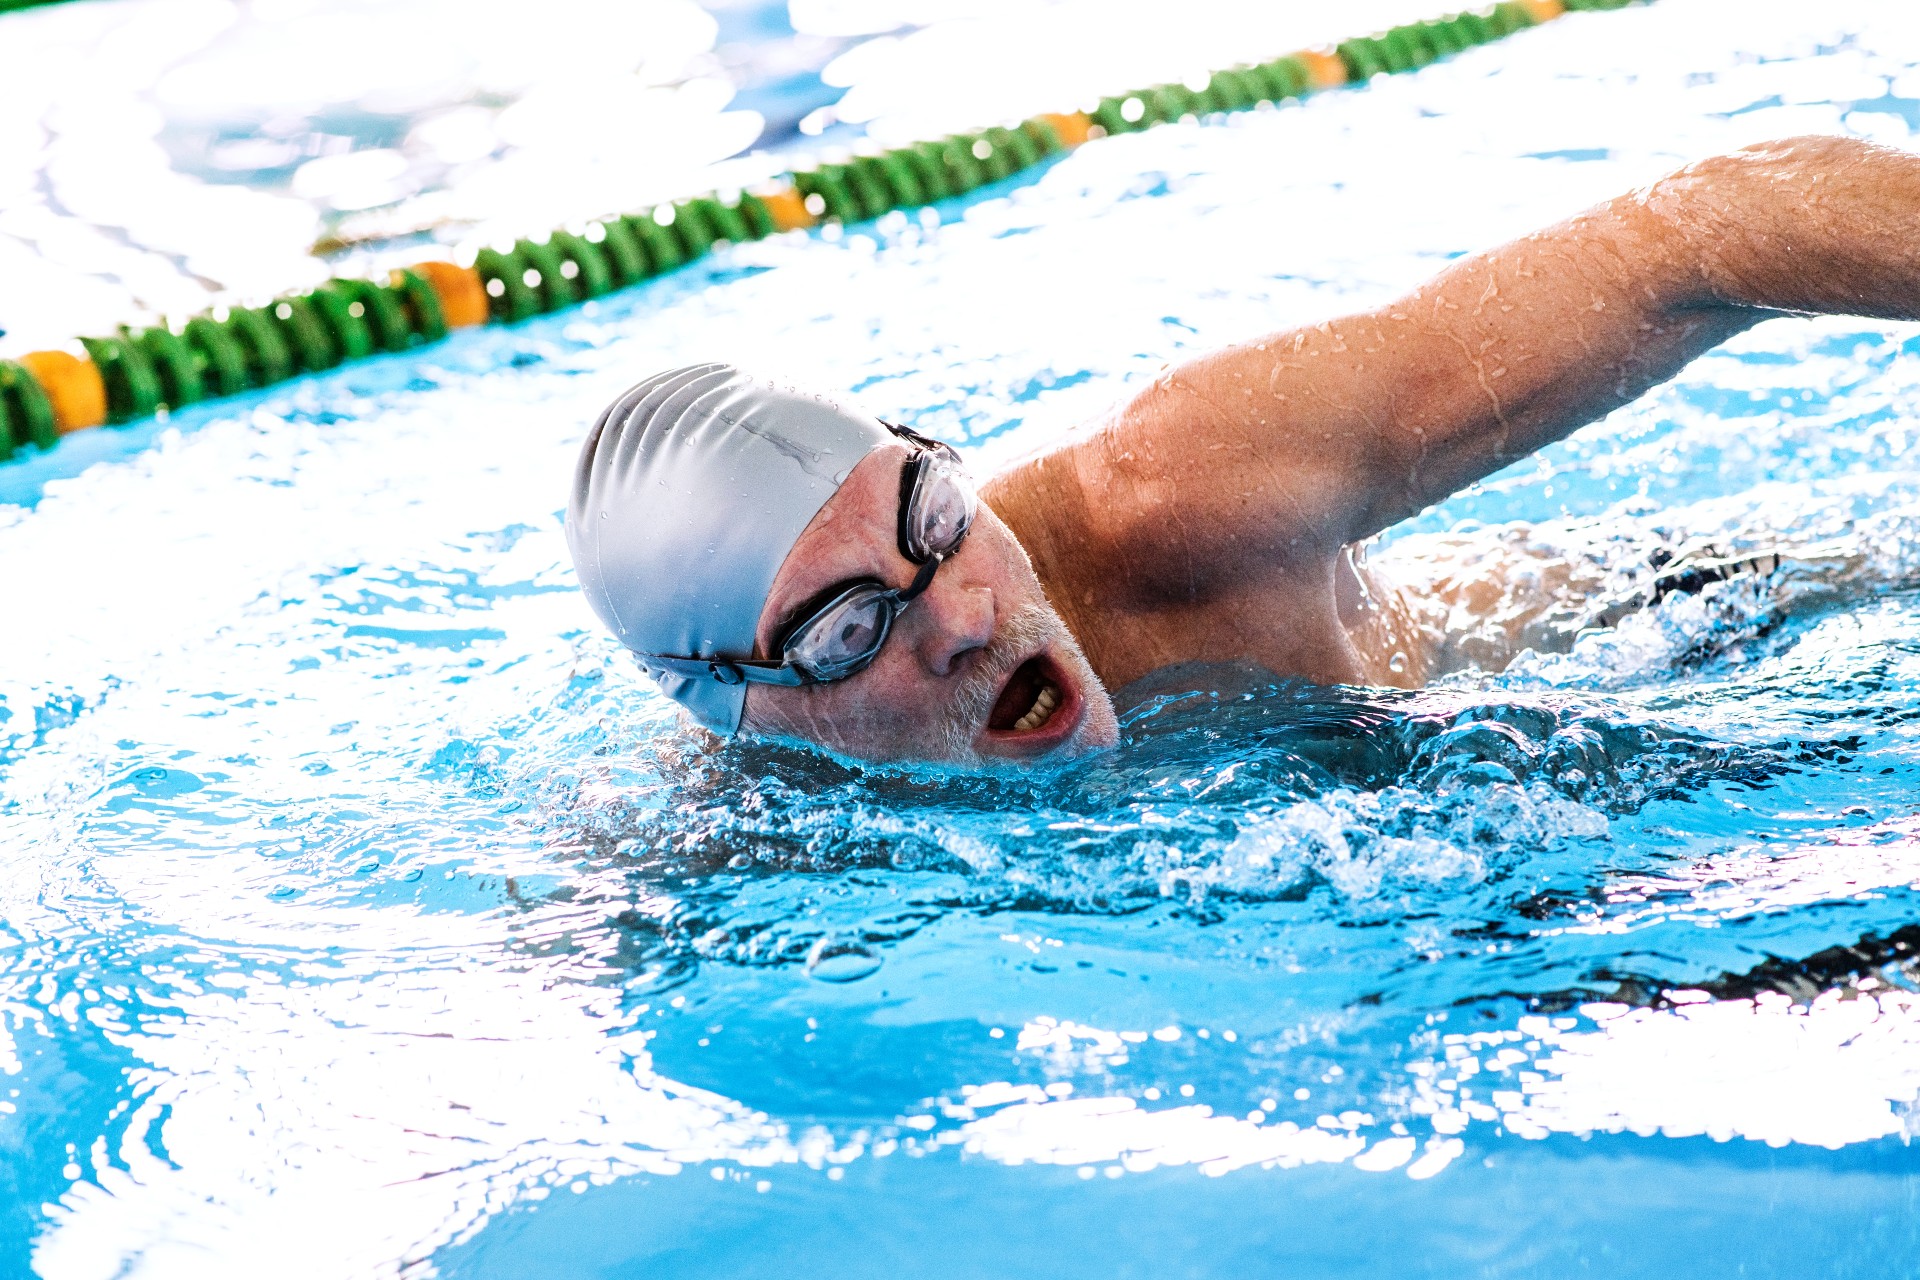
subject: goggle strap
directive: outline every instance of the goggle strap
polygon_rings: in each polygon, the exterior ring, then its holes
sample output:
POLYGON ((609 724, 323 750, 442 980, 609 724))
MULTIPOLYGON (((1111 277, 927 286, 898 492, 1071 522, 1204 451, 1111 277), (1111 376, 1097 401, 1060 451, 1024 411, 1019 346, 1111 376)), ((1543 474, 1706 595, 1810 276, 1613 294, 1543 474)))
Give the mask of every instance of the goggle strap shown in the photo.
POLYGON ((882 420, 882 425, 896 436, 913 444, 927 453, 936 454, 958 461, 960 456, 957 450, 947 443, 904 426, 882 420))
POLYGON ((639 661, 649 668, 692 679, 709 680, 728 686, 750 683, 795 687, 811 682, 800 670, 786 663, 760 660, 686 657, 667 655, 635 654, 639 661))

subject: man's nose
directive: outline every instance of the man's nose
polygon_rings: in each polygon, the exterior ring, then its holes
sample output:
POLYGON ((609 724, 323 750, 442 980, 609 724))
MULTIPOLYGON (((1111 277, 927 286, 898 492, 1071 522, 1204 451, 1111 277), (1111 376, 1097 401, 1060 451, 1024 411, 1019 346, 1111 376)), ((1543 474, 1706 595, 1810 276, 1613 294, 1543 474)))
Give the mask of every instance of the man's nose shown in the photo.
POLYGON ((946 677, 967 654, 986 647, 993 636, 995 617, 994 595, 986 586, 956 586, 943 590, 939 582, 914 602, 909 618, 915 652, 926 669, 935 676, 946 677))

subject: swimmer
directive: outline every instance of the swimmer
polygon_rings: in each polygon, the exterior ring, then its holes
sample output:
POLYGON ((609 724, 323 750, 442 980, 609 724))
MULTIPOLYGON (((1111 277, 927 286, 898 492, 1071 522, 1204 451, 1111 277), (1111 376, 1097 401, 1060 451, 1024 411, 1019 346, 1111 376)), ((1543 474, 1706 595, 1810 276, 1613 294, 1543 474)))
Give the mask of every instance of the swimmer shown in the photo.
MULTIPOLYGON (((948 446, 838 403, 712 363, 656 374, 603 412, 581 452, 567 517, 568 542, 587 598, 602 620, 695 721, 718 734, 801 739, 854 758, 1018 767, 1095 752, 1118 740, 1111 689, 1176 664, 1243 663, 1314 682, 1416 687, 1457 662, 1450 632, 1485 628, 1506 561, 1369 564, 1356 551, 1370 537, 1636 398, 1724 339, 1780 313, 1843 313, 1886 319, 1920 319, 1920 157, 1847 139, 1806 136, 1704 160, 1542 231, 1459 262, 1411 294, 1376 309, 1230 346, 1171 369, 1100 420, 977 484, 948 446)), ((1767 573, 1778 558, 1699 548, 1651 555, 1642 603, 1734 575, 1767 573)), ((1516 621, 1477 661, 1504 662, 1526 628, 1516 621)), ((1620 617, 1619 602, 1598 604, 1589 623, 1620 617)))

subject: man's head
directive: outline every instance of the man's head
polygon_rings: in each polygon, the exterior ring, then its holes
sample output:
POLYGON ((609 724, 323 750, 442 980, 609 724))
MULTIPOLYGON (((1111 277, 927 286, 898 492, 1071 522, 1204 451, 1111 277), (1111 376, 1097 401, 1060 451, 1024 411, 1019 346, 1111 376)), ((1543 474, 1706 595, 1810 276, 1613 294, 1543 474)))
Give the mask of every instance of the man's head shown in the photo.
POLYGON ((1112 705, 1069 631, 1051 608, 1017 539, 989 509, 975 506, 956 459, 940 446, 819 397, 755 381, 725 365, 703 365, 660 374, 636 386, 605 411, 583 447, 568 514, 567 533, 583 588, 597 613, 695 719, 724 736, 738 730, 802 738, 848 755, 877 760, 936 760, 975 765, 1080 755, 1118 739, 1112 705))

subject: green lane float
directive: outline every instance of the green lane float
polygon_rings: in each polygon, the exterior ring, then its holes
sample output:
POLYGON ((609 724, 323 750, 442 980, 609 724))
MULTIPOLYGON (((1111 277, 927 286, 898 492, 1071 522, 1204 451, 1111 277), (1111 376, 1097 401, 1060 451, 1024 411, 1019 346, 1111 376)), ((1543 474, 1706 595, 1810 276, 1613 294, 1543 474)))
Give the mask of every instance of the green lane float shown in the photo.
POLYGON ((8 457, 18 449, 34 448, 49 449, 58 441, 59 434, 53 409, 39 381, 20 364, 0 359, 0 440, 8 457))
POLYGON ((204 395, 219 397, 237 394, 251 386, 248 357, 227 324, 203 316, 190 319, 183 328, 183 340, 195 356, 204 395))
POLYGON ((152 416, 161 406, 160 380, 143 354, 124 339, 115 337, 81 339, 81 344, 103 380, 106 396, 106 423, 117 425, 152 416))
POLYGON ((375 353, 377 341, 367 317, 365 304, 347 296, 346 291, 331 285, 323 285, 311 290, 306 299, 311 310, 327 334, 335 364, 366 358, 375 353))
POLYGON ((144 330, 131 340, 152 367, 160 383, 160 400, 169 410, 197 402, 206 394, 199 361, 192 349, 181 336, 161 325, 144 330))
POLYGON ((402 304, 411 332, 411 344, 438 342, 446 337, 450 328, 482 323, 486 313, 484 286, 475 274, 454 269, 448 273, 441 273, 434 269, 451 264, 419 264, 417 268, 394 271, 390 287, 402 304), (469 308, 462 305, 466 298, 472 298, 470 315, 448 314, 458 306, 464 312, 469 308), (432 278, 445 274, 449 283, 445 293, 432 278))
POLYGON ((659 210, 650 210, 639 214, 627 215, 625 222, 645 251, 649 266, 649 275, 658 275, 684 264, 685 258, 678 239, 659 219, 659 210))

